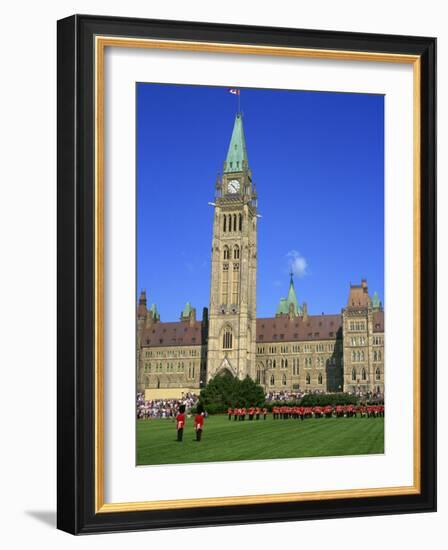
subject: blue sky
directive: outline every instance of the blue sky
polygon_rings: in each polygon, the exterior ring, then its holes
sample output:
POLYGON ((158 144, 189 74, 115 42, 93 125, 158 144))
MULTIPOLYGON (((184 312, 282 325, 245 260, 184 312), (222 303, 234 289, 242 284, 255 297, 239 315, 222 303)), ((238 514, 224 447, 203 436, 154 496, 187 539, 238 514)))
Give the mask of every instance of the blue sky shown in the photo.
MULTIPOLYGON (((371 296, 376 289, 384 302, 384 97, 379 95, 255 89, 241 89, 241 103, 249 162, 257 187, 260 218, 258 235, 257 317, 273 316, 279 299, 287 294, 291 266, 295 274, 295 285, 299 303, 307 302, 309 314, 338 313, 346 304, 350 282, 359 284, 362 277, 367 278, 371 296)), ((138 83, 137 93, 137 290, 146 289, 149 303, 157 303, 162 321, 177 320, 187 300, 195 306, 200 318, 203 307, 209 304, 210 267, 213 209, 206 203, 213 200, 216 177, 226 156, 237 108, 236 97, 228 93, 228 88, 138 83)))

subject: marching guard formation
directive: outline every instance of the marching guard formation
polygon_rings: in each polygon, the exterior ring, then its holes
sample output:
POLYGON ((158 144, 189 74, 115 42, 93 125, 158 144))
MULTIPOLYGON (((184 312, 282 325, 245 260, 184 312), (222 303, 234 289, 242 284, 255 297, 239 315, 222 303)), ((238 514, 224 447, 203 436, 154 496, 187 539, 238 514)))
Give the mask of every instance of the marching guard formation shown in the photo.
MULTIPOLYGON (((384 405, 344 405, 332 406, 328 405, 323 407, 319 406, 310 407, 294 406, 276 406, 272 407, 272 414, 274 420, 291 418, 303 420, 307 418, 356 417, 384 417, 384 405)), ((262 416, 265 421, 268 413, 267 408, 253 407, 247 408, 228 408, 228 419, 236 421, 244 421, 246 417, 250 420, 259 420, 262 416)))

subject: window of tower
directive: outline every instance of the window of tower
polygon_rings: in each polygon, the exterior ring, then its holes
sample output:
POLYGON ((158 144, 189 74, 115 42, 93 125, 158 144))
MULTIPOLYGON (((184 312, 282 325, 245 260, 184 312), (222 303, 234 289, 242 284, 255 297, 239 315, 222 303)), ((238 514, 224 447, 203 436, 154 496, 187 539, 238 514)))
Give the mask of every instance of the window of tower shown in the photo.
POLYGON ((223 349, 232 349, 233 341, 232 329, 230 327, 226 327, 223 333, 223 349))
POLYGON ((229 273, 228 275, 229 264, 225 263, 224 265, 223 263, 222 281, 221 286, 221 303, 225 305, 226 304, 228 303, 228 293, 229 273))
POLYGON ((232 290, 232 304, 238 304, 239 302, 239 263, 234 263, 233 266, 232 290))
POLYGON ((234 249, 233 254, 234 259, 239 259, 240 255, 240 250, 238 246, 239 245, 235 245, 234 249))
POLYGON ((239 214, 239 230, 241 233, 242 229, 242 214, 239 214))
POLYGON ((375 376, 376 380, 380 380, 381 379, 381 375, 380 370, 378 367, 376 370, 375 376))
POLYGON ((225 246, 223 250, 223 259, 226 260, 230 259, 230 251, 228 246, 225 246))
POLYGON ((362 372, 362 380, 366 380, 367 376, 366 378, 366 371, 363 367, 362 372))
POLYGON ((354 382, 356 379, 356 370, 354 369, 352 369, 352 373, 351 377, 354 382))
POLYGON ((227 228, 227 216, 225 215, 223 215, 223 232, 226 232, 227 228))
POLYGON ((233 231, 237 232, 237 216, 235 213, 233 216, 233 231))

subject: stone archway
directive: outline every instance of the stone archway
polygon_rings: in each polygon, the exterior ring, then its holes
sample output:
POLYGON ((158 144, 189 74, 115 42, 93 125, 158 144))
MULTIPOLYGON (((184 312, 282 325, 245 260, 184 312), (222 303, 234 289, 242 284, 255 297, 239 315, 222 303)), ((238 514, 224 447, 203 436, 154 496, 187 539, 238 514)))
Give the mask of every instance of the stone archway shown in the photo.
POLYGON ((237 374, 237 373, 227 357, 225 357, 221 363, 219 367, 216 372, 216 375, 223 375, 227 373, 236 378, 237 374))

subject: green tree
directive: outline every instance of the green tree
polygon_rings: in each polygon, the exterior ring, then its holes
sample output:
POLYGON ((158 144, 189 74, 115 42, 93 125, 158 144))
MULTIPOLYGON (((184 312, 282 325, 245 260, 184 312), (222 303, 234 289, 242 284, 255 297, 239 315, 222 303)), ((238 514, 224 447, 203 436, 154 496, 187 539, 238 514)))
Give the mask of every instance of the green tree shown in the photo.
POLYGON ((206 387, 201 390, 200 397, 200 401, 208 413, 212 414, 225 412, 228 408, 240 407, 263 406, 265 401, 265 397, 263 388, 249 377, 247 377, 242 381, 227 372, 216 376, 209 381, 206 387))

